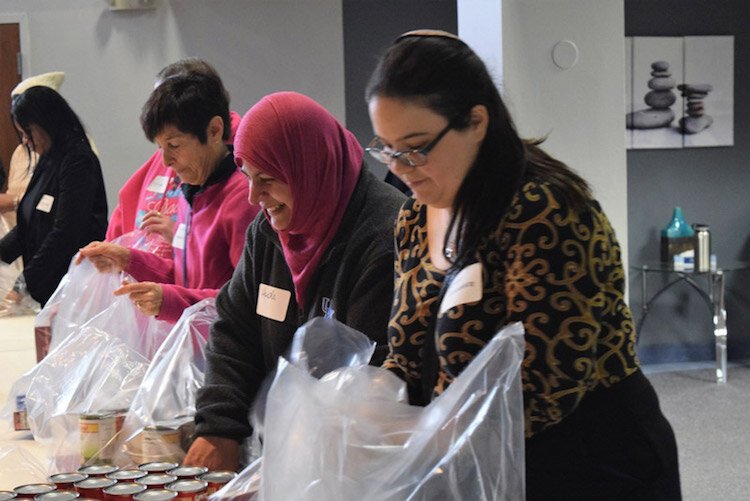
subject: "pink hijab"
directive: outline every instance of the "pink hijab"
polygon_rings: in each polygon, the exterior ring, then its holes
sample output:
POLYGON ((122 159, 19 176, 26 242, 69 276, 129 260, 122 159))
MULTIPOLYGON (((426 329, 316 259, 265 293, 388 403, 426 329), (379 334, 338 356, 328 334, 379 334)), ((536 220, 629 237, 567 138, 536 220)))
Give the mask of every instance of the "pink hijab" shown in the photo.
POLYGON ((234 154, 263 172, 289 185, 293 199, 292 215, 289 226, 283 231, 278 232, 285 259, 291 271, 298 305, 303 308, 307 289, 325 252, 336 234, 360 174, 363 151, 354 135, 340 124, 333 115, 309 97, 293 92, 278 92, 264 97, 245 114, 237 131, 234 144, 234 154))

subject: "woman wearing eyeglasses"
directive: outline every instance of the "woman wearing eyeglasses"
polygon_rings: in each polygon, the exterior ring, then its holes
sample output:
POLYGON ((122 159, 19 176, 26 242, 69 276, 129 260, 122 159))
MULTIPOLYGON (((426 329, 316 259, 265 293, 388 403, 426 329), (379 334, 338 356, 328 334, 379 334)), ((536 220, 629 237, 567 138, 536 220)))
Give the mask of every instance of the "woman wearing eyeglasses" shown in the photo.
POLYGON ((482 61, 465 43, 449 33, 422 30, 403 35, 382 55, 365 92, 376 137, 367 152, 386 164, 415 194, 400 210, 396 231, 395 296, 389 327, 390 351, 384 365, 407 382, 411 403, 425 404, 442 393, 504 324, 521 320, 525 328, 525 358, 521 368, 525 413, 527 499, 679 499, 680 489, 675 438, 649 381, 642 375, 635 352, 633 319, 624 298, 624 277, 619 246, 610 223, 585 182, 567 166, 543 152, 536 143, 520 139, 497 90, 482 61))
POLYGON ((252 433, 248 413, 262 382, 288 348, 297 328, 314 317, 326 316, 338 320, 376 340, 378 347, 372 363, 381 363, 386 353, 386 329, 393 291, 393 224, 405 196, 378 179, 363 166, 363 151, 356 138, 316 101, 295 92, 279 92, 264 97, 243 116, 235 138, 235 159, 250 182, 249 202, 262 209, 249 228, 242 258, 231 280, 217 298, 218 321, 211 328, 205 386, 197 393, 196 439, 182 464, 202 465, 212 469, 237 469, 240 462, 240 443, 252 433))

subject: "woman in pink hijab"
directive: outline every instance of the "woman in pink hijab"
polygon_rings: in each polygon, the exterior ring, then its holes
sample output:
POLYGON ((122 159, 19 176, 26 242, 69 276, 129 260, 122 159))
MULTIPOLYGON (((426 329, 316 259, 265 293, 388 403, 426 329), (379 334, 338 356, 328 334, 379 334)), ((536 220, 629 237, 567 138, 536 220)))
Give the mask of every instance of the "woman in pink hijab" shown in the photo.
POLYGON ((218 319, 212 327, 207 356, 206 384, 198 393, 196 422, 198 435, 184 462, 214 469, 238 469, 240 442, 252 433, 247 414, 263 380, 286 351, 297 328, 315 316, 330 316, 367 335, 379 344, 372 363, 378 366, 388 349, 385 336, 392 298, 393 278, 393 225, 405 196, 370 173, 363 164, 363 151, 353 134, 338 123, 334 116, 310 98, 292 91, 267 95, 244 115, 235 138, 235 160, 249 180, 249 201, 262 209, 248 230, 243 256, 231 280, 217 298, 218 319))

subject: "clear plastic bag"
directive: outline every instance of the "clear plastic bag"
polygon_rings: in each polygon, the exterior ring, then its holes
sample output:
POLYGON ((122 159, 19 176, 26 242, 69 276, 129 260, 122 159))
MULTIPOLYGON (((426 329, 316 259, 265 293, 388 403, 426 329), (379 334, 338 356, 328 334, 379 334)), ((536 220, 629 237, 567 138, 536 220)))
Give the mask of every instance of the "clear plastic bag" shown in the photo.
POLYGON ((140 385, 152 356, 169 331, 170 324, 146 317, 136 310, 129 299, 123 296, 115 298, 111 306, 81 326, 78 331, 64 339, 39 363, 16 382, 12 389, 6 409, 12 405, 16 395, 24 394, 28 422, 35 439, 48 450, 50 472, 75 470, 84 462, 108 461, 114 454, 114 449, 110 442, 116 431, 118 416, 123 417, 140 385), (101 427, 102 431, 92 432, 101 427))
POLYGON ((18 486, 34 483, 43 483, 48 481, 46 471, 44 467, 32 454, 20 447, 6 445, 0 447, 0 469, 1 475, 5 480, 6 484, 0 483, 0 491, 4 490, 8 491, 18 486), (6 482, 12 480, 12 484, 6 482))
MULTIPOLYGON (((522 324, 516 323, 501 330, 482 350, 444 393, 423 409, 404 403, 405 391, 404 384, 389 371, 357 363, 329 372, 318 381, 303 368, 281 359, 266 399, 263 458, 243 471, 235 480, 213 495, 210 499, 314 500, 421 500, 444 499, 467 500, 524 499, 524 420, 520 370, 524 346, 522 324)), ((318 339, 319 345, 333 347, 338 343, 335 335, 318 339)), ((304 360, 309 354, 291 354, 290 360, 304 360)))
POLYGON ((74 264, 75 256, 68 269, 55 291, 35 319, 35 330, 48 329, 49 341, 49 349, 53 349, 70 335, 78 331, 81 326, 113 304, 114 298, 113 293, 121 284, 122 276, 118 273, 99 273, 89 260, 84 260, 78 265, 74 264))
POLYGON ((205 348, 209 335, 210 326, 217 316, 214 298, 207 298, 187 308, 155 355, 130 406, 118 442, 115 462, 119 467, 155 461, 168 461, 181 462, 194 434, 195 397, 198 389, 203 385, 205 373, 205 348))
POLYGON ((155 254, 165 258, 170 258, 173 254, 173 250, 170 242, 166 241, 160 234, 153 232, 149 232, 139 229, 135 229, 116 238, 111 242, 133 249, 155 254))

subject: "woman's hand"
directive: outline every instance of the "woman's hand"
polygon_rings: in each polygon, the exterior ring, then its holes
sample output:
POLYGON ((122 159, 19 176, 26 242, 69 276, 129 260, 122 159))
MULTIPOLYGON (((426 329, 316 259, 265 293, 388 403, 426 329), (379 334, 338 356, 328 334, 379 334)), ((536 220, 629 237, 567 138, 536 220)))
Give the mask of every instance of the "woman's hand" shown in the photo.
POLYGON ((75 261, 76 264, 80 264, 84 258, 88 258, 92 262, 99 272, 117 272, 125 270, 129 264, 130 260, 130 250, 120 245, 107 242, 91 242, 79 251, 75 261))
POLYGON ((146 213, 142 221, 141 228, 148 233, 156 233, 162 236, 167 242, 171 243, 173 239, 175 223, 172 218, 157 211, 152 210, 146 213))
POLYGON ((142 313, 147 316, 155 316, 159 314, 163 300, 163 290, 160 284, 152 282, 123 282, 123 286, 114 291, 115 296, 128 295, 129 298, 142 313))
POLYGON ((236 472, 239 467, 240 448, 238 442, 232 439, 213 436, 206 436, 204 437, 197 437, 191 446, 182 464, 186 466, 204 466, 213 471, 227 470, 236 472))

